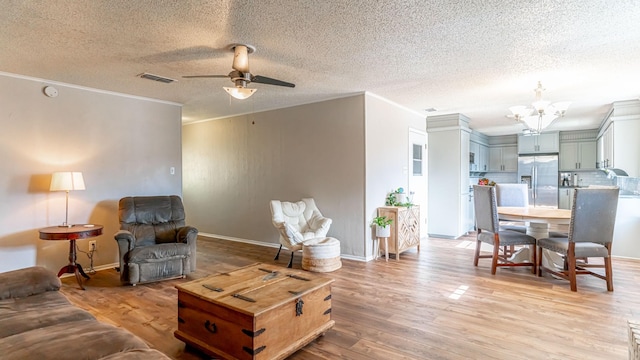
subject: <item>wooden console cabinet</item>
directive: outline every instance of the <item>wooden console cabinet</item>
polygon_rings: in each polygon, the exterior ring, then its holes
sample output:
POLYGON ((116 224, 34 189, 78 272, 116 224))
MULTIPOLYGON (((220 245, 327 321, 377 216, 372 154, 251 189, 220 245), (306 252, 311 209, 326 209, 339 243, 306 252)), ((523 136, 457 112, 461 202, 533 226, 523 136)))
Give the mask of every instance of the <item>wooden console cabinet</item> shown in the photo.
POLYGON ((420 246, 420 226, 419 205, 414 205, 410 207, 386 206, 378 208, 378 216, 385 216, 393 220, 391 224, 391 234, 388 242, 389 246, 389 253, 396 254, 396 260, 399 260, 399 253, 416 246, 419 252, 420 246))

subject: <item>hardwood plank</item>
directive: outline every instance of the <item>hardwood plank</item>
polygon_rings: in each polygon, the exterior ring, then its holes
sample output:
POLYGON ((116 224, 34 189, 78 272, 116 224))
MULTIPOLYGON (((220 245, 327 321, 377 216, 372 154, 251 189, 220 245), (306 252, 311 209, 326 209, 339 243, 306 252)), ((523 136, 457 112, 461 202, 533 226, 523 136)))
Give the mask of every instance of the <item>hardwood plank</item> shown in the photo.
MULTIPOLYGON (((336 359, 492 359, 515 358, 538 359, 560 358, 601 359, 618 359, 627 357, 627 319, 640 319, 640 260, 613 258, 614 292, 607 292, 605 281, 587 276, 578 277, 578 293, 570 292, 568 282, 548 276, 538 277, 531 274, 528 268, 500 268, 495 276, 490 275, 490 262, 481 260, 478 267, 473 266, 475 233, 457 240, 431 238, 422 240, 420 253, 414 249, 403 252, 400 261, 383 261, 360 262, 344 260, 342 269, 326 275, 336 279, 332 286, 332 317, 337 324, 325 334, 288 358, 303 360, 336 359)), ((64 278, 62 291, 71 301, 93 313, 100 320, 125 328, 144 339, 151 346, 176 359, 203 359, 208 357, 188 347, 172 335, 177 326, 177 285, 215 273, 226 272, 257 262, 269 263, 286 268, 290 253, 285 250, 278 261, 272 261, 277 249, 202 237, 198 241, 198 270, 187 278, 135 286, 120 286, 118 273, 111 269, 98 272, 85 283, 86 291, 79 290, 74 277, 64 278)), ((300 253, 294 258, 294 268, 300 269, 300 253)))

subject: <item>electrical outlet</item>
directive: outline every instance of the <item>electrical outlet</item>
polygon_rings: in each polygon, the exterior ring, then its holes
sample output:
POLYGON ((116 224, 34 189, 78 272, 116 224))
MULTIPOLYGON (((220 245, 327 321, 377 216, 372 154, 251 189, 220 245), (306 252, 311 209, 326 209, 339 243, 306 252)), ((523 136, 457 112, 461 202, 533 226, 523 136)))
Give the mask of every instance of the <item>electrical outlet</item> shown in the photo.
POLYGON ((89 243, 89 251, 96 251, 97 249, 97 241, 95 240, 90 240, 89 243))

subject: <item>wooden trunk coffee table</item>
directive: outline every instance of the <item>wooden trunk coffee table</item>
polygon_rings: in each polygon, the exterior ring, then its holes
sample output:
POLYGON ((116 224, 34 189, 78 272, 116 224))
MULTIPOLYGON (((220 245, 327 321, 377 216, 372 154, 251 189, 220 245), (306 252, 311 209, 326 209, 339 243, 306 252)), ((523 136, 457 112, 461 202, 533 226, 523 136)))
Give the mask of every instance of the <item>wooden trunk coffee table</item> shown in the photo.
POLYGON ((209 354, 227 359, 282 359, 290 355, 330 329, 335 324, 331 317, 331 284, 334 280, 320 275, 267 264, 258 263, 226 273, 214 275, 178 286, 178 329, 174 334, 176 338, 209 354))

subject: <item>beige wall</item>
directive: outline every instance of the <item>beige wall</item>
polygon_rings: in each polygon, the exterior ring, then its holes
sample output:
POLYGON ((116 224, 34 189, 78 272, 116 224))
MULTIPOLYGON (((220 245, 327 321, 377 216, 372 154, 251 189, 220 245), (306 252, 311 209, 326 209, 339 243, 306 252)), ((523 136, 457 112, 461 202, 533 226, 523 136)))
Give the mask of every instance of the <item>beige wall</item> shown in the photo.
POLYGON ((363 254, 364 190, 364 134, 363 95, 288 108, 186 125, 183 129, 184 198, 188 219, 202 232, 213 235, 276 244, 278 243, 278 232, 272 227, 269 200, 296 201, 304 197, 313 197, 324 215, 334 220, 328 235, 341 239, 343 254, 363 254))
MULTIPOLYGON (((63 84, 53 84, 59 91, 59 97, 47 98, 42 91, 43 87, 53 83, 0 72, 0 200, 0 272, 35 265, 42 265, 56 271, 68 262, 68 241, 39 241, 38 228, 62 224, 65 214, 65 192, 48 192, 51 173, 55 171, 82 171, 87 190, 71 192, 69 203, 69 223, 95 223, 105 225, 104 234, 97 238, 98 251, 94 259, 94 267, 117 262, 117 247, 112 235, 118 230, 117 203, 119 198, 129 195, 181 194, 181 105, 166 103, 63 84), (175 167, 176 175, 170 175, 169 167, 175 167)), ((84 254, 79 254, 79 262, 86 268, 90 263, 84 254)), ((78 247, 86 252, 89 240, 79 240, 78 247)))
POLYGON ((183 131, 184 198, 188 219, 202 232, 214 236, 274 244, 278 244, 278 234, 271 224, 269 200, 276 199, 294 201, 304 197, 313 197, 324 215, 334 220, 328 235, 340 239, 343 256, 364 259, 371 254, 371 231, 369 224, 377 207, 383 205, 387 192, 392 188, 406 185, 408 178, 406 171, 408 163, 408 133, 410 126, 424 131, 426 126, 424 118, 381 98, 366 93, 355 96, 254 114, 185 125, 183 131))

